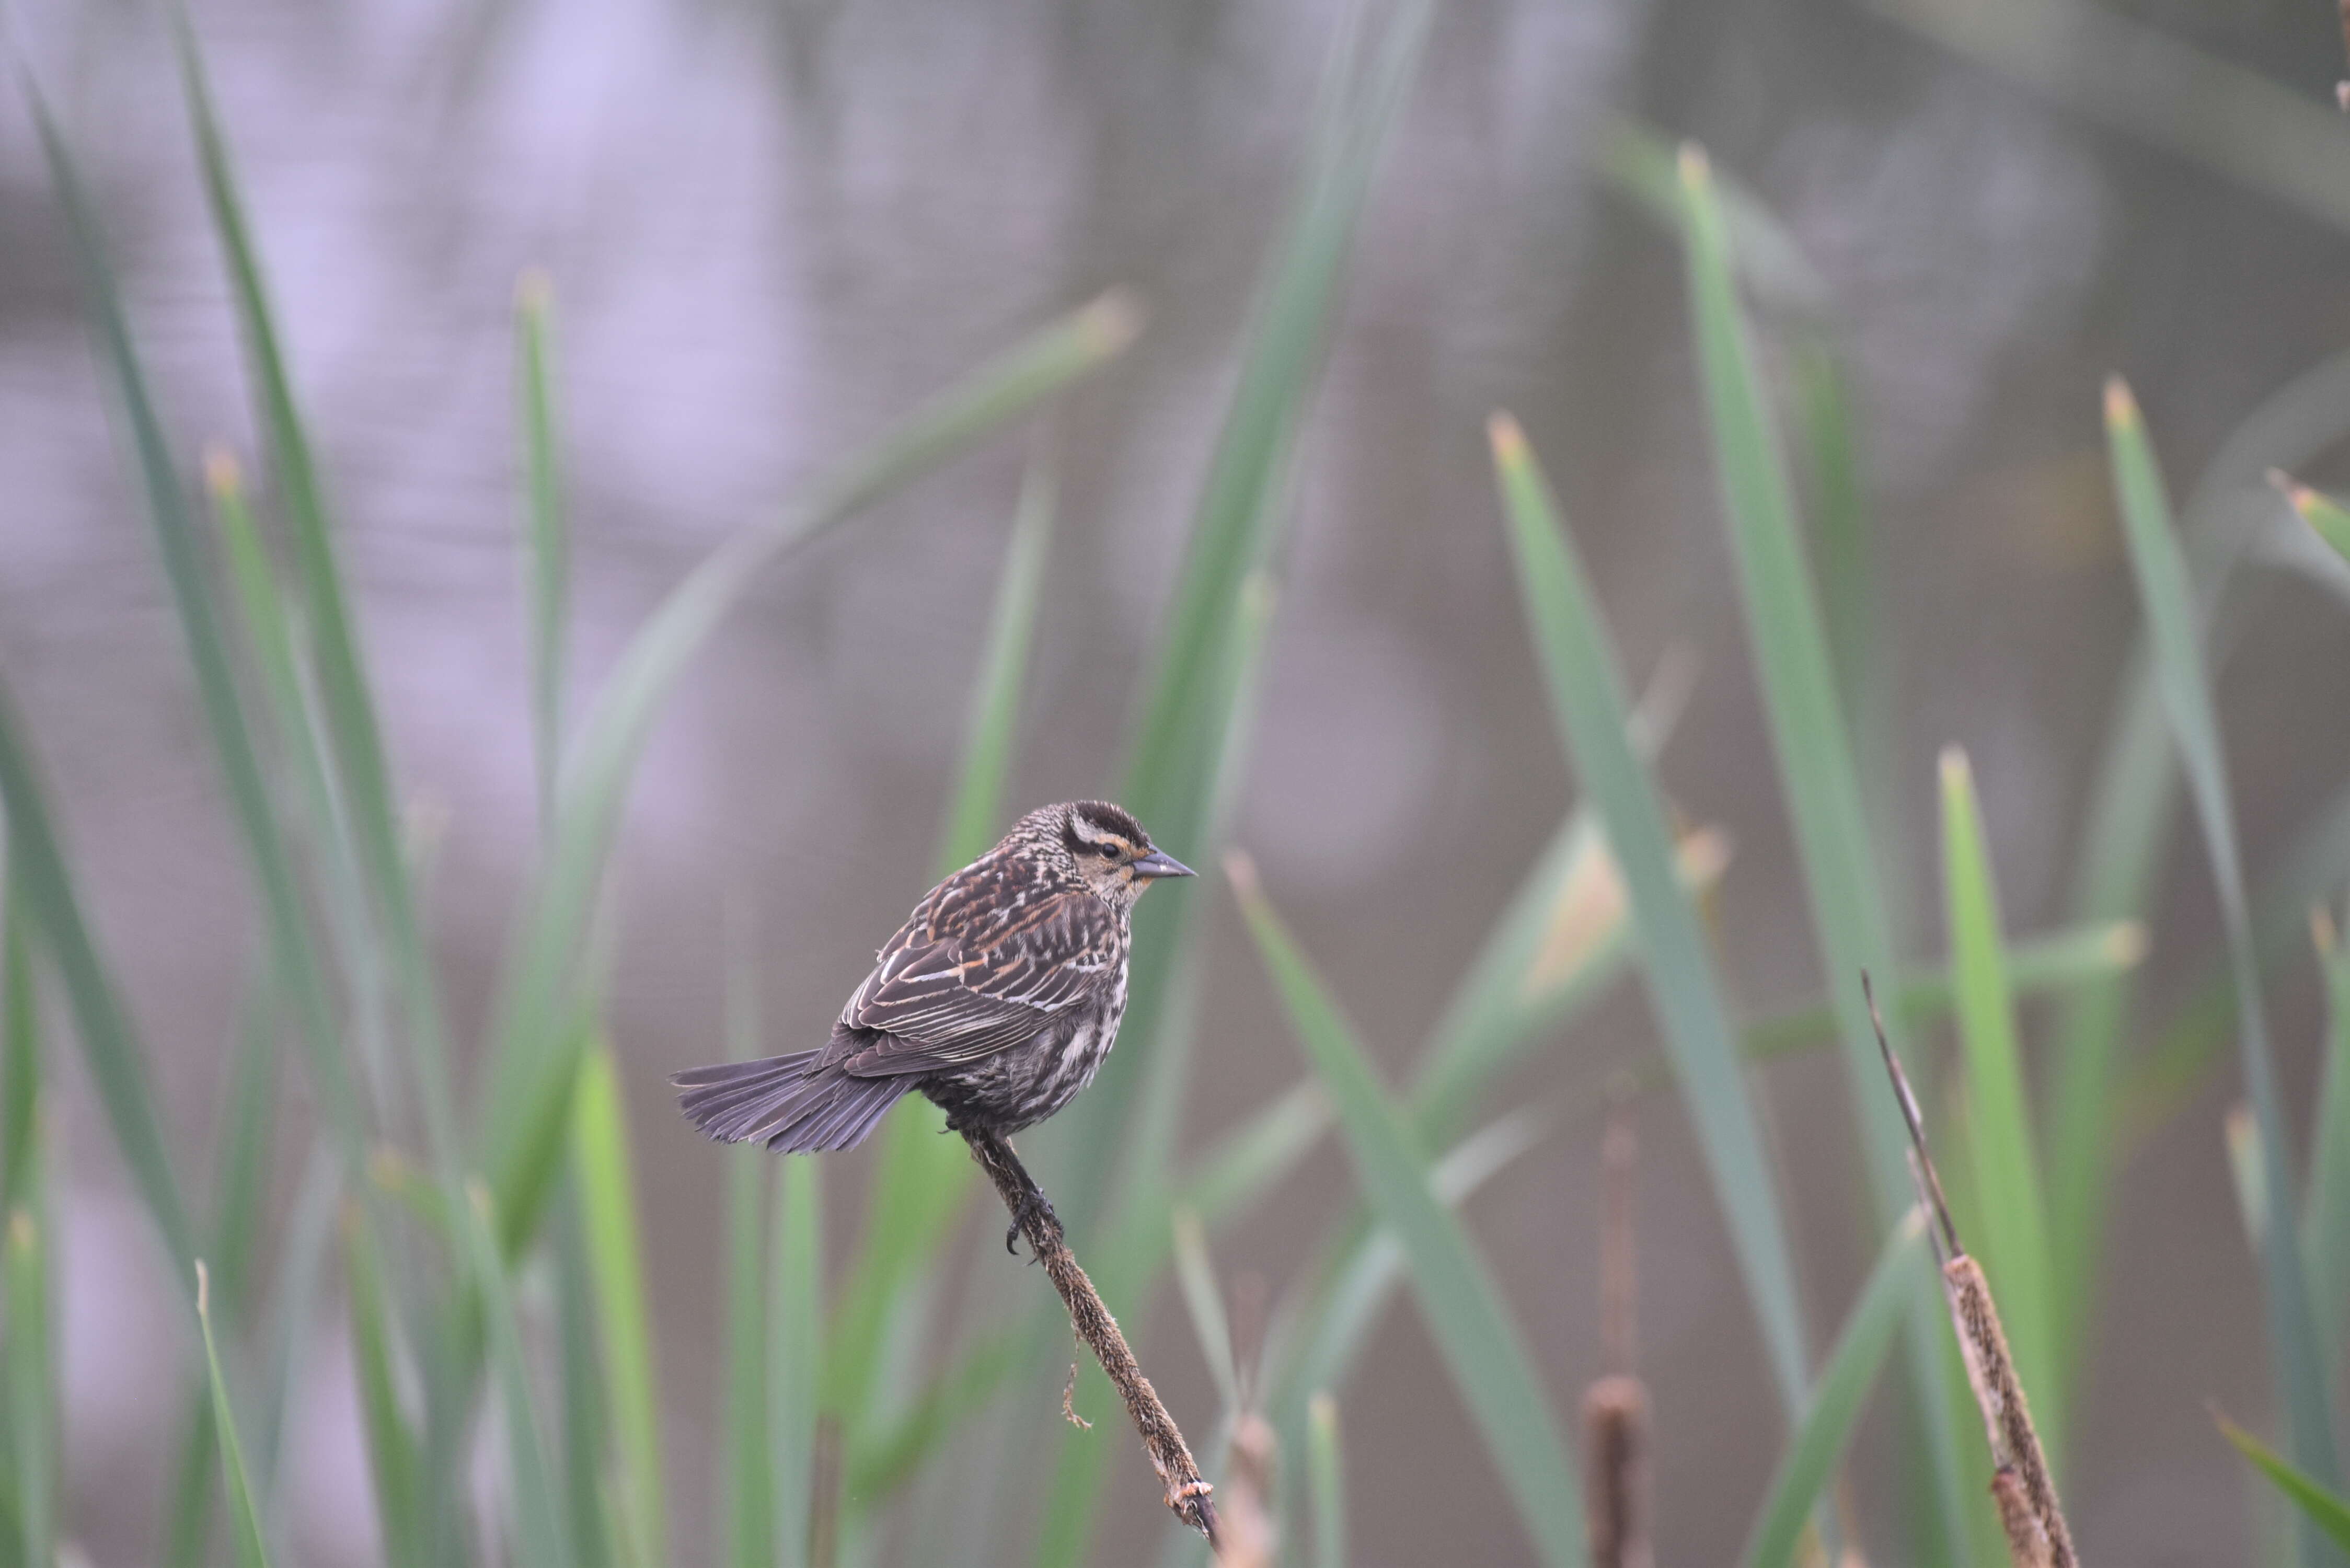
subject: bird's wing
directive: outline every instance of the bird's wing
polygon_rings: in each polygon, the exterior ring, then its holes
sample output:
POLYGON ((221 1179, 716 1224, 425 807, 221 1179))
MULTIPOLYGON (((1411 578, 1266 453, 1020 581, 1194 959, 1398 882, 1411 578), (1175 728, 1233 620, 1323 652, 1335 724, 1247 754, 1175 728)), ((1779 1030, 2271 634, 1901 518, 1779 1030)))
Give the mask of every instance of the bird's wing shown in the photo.
POLYGON ((1056 1013, 1087 996, 1116 966, 1119 943, 1116 915, 1101 900, 1080 889, 1019 900, 952 933, 941 931, 928 901, 881 955, 881 961, 843 1009, 842 1025, 879 1035, 846 1061, 846 1069, 858 1076, 923 1073, 974 1061, 1033 1038, 1056 1013))

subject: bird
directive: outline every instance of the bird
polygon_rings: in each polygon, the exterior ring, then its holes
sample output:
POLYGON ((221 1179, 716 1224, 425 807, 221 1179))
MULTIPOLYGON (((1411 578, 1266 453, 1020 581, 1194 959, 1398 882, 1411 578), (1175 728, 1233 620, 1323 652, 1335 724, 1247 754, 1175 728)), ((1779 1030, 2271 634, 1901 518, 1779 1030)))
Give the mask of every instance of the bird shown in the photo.
POLYGON ((1112 1046, 1127 1003, 1131 909, 1153 881, 1195 874, 1157 847, 1131 812, 1102 800, 1047 805, 1024 815, 994 847, 932 888, 878 953, 876 966, 849 997, 822 1049, 690 1069, 671 1076, 686 1119, 718 1142, 762 1142, 777 1153, 816 1154, 855 1147, 905 1093, 920 1092, 946 1112, 948 1130, 1007 1137, 1059 1112, 1090 1082, 1112 1046))

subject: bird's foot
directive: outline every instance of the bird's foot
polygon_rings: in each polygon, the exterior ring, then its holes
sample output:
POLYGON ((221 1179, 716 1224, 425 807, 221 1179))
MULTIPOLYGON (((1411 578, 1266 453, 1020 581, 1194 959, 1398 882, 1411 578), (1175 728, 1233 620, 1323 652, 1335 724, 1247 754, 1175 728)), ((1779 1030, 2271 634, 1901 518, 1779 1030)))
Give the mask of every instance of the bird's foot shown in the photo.
MULTIPOLYGON (((1031 1220, 1039 1219, 1054 1231, 1059 1231, 1062 1228, 1053 1206, 1041 1191, 1032 1187, 1023 1196, 1005 1237, 1007 1253, 1015 1257, 1019 1254, 1015 1243, 1031 1220)), ((1040 1261, 1032 1244, 1031 1263, 1040 1261)))

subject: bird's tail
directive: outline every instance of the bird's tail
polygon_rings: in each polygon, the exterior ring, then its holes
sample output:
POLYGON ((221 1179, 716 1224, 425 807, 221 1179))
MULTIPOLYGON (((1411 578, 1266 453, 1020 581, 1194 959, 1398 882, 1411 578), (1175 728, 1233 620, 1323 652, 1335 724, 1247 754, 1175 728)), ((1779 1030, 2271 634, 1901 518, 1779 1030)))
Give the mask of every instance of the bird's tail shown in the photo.
POLYGON ((861 1077, 849 1075, 838 1064, 819 1065, 820 1051, 809 1051, 764 1059, 697 1068, 673 1075, 671 1083, 682 1091, 679 1103, 687 1118, 713 1139, 725 1142, 762 1141, 777 1153, 810 1153, 846 1149, 860 1142, 913 1081, 899 1075, 861 1077))

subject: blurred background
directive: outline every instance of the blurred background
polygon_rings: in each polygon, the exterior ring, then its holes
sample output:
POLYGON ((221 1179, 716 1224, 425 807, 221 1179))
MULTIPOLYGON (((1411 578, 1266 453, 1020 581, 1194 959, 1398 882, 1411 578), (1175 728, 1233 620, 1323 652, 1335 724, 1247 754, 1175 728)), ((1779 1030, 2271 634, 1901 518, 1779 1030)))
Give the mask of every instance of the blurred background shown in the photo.
MULTIPOLYGON (((551 278, 574 543, 575 700, 702 554, 980 357, 1112 284, 1149 309, 1139 344, 1041 422, 893 496, 766 578, 698 665, 652 741, 616 862, 610 1012, 642 1186, 681 1562, 714 1552, 723 1167, 670 1110, 666 1074, 724 1055, 722 993, 730 903, 751 909, 772 1051, 813 1044, 932 871, 965 709, 1030 444, 1048 444, 1062 503, 1011 776, 1014 806, 1109 792, 1227 396, 1263 261, 1307 154, 1317 82, 1347 6, 1319 0, 196 0, 202 39, 335 503, 459 1038, 480 1035, 535 836, 511 315, 517 275, 551 278)), ((1659 777, 1692 822, 1720 825, 1735 845, 1711 909, 1737 1009, 1758 1017, 1818 996, 1822 981, 1724 543, 1672 232, 1602 170, 1621 116, 1701 142, 1774 212, 1808 265, 1857 390, 1880 707, 1869 732, 1903 951, 1941 952, 1933 758, 1965 745, 1976 768, 2009 927, 2058 925, 2113 694, 2138 618, 2106 478, 2098 387, 2110 370, 2134 384, 2181 493, 2262 400, 2350 339, 2350 145, 2330 99, 2344 67, 2337 20, 2315 0, 1473 0, 1443 7, 1380 171, 1290 487, 1295 521, 1232 833, 1397 1075, 1488 927, 1574 797, 1519 613, 1483 441, 1497 406, 1523 419, 1596 575, 1636 685, 1673 649, 1693 657, 1694 688, 1659 777)), ((20 101, 0 129, 0 658, 40 750, 100 932, 155 1052, 168 1134, 193 1167, 257 960, 245 876, 38 145, 20 101)), ((2229 1184, 2220 1113, 2240 1095, 2231 1054, 2135 1150, 2119 1188, 2066 1492, 2093 1562, 2237 1562, 2246 1550, 2248 1484, 2205 1402, 2273 1424, 2260 1305, 2229 1184)), ((226 281, 203 204, 167 26, 154 7, 35 4, 12 13, 18 43, 78 140, 127 300, 192 475, 203 441, 255 449, 226 281)), ((1762 1494, 1782 1435, 1752 1316, 1679 1103, 1669 1092, 1633 1100, 1643 1361, 1653 1399, 1660 1561, 1728 1560, 1762 1494)), ((170 1286, 80 1070, 57 1048, 67 1521, 99 1568, 153 1561, 183 1366, 170 1286)), ((1466 1208, 1557 1407, 1601 1371, 1599 1085, 1656 1044, 1637 981, 1510 1078, 1559 1120, 1466 1208)), ((2220 688, 2248 860, 2258 876, 2350 771, 2343 585, 2261 541, 2285 514, 2251 472, 2231 474, 2257 597, 2220 688)), ((1408 1300, 1382 1318, 1346 1403, 1356 1562, 1524 1561, 1526 1546, 1408 1300)), ((1872 1253, 1841 1069, 1830 1051, 1758 1076, 1816 1324, 1834 1324, 1872 1253)), ((1194 900, 1207 996, 1180 1141, 1191 1149, 1295 1082, 1303 1061, 1221 876, 1159 897, 1194 900)), ((307 1355, 285 1476, 300 1561, 378 1560, 349 1348, 338 1310, 324 1312, 307 1355)), ((1219 1271, 1279 1289, 1348 1193, 1352 1178, 1333 1143, 1215 1247, 1219 1271)), ((2203 852, 2181 817, 2154 924, 2150 1016, 2216 938, 2203 852)), ((1138 1347, 1186 1428, 1211 1424, 1215 1392, 1172 1291, 1127 1314, 1138 1347)), ((1155 1559, 1164 1516, 1114 1408, 1088 1439, 1110 1447, 1103 1563, 1155 1559)), ((2317 987, 2304 961, 2272 992, 2290 1103, 2305 1102, 2319 1061, 2317 987)), ((1007 1274, 991 1212, 967 1220, 960 1269, 1007 1274)), ((870 1152, 836 1159, 831 1210, 849 1224, 870 1152)), ((2293 459, 2299 478, 2350 480, 2338 452, 2293 459)))

